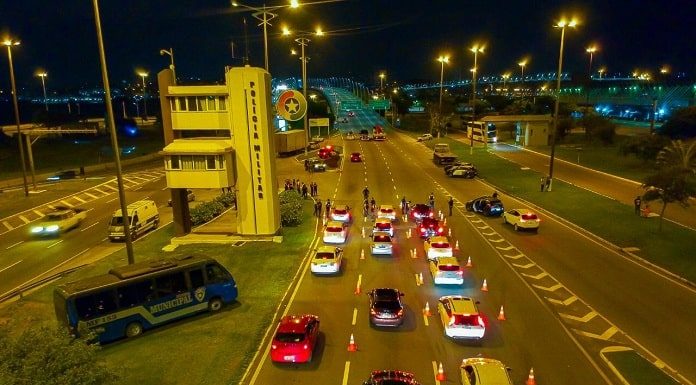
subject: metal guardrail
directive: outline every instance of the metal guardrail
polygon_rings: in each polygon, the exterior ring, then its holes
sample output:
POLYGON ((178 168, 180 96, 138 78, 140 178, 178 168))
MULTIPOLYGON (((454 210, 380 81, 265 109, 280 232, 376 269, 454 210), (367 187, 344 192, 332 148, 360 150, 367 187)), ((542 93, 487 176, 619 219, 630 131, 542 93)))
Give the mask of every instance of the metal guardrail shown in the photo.
POLYGON ((17 296, 21 299, 25 292, 41 286, 63 277, 66 275, 78 270, 87 265, 83 264, 57 273, 52 275, 27 284, 0 295, 0 304, 1 304, 17 296))

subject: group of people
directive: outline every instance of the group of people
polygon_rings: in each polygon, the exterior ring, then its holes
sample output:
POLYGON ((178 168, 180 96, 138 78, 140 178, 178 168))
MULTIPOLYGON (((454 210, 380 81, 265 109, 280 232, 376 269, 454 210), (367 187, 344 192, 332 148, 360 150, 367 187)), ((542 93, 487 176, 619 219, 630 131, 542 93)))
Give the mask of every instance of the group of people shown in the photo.
POLYGON ((309 196, 314 197, 318 196, 318 186, 316 182, 312 182, 308 185, 302 182, 298 179, 286 179, 284 187, 285 191, 294 190, 304 198, 307 199, 309 196))
MULTIPOLYGON (((321 201, 321 199, 316 199, 314 205, 314 211, 313 215, 320 218, 322 217, 322 209, 323 205, 321 201)), ((332 203, 330 199, 326 199, 325 210, 325 214, 328 219, 330 217, 331 211, 332 203)))

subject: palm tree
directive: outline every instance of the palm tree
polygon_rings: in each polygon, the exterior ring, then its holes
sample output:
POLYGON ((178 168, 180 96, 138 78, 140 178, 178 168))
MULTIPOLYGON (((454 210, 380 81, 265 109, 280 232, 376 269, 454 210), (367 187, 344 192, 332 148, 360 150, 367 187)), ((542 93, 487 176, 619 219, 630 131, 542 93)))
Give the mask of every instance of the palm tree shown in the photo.
POLYGON ((680 140, 673 140, 669 146, 664 147, 658 154, 657 158, 658 166, 677 167, 681 168, 684 170, 688 170, 693 173, 696 173, 696 140, 692 141, 690 145, 686 145, 680 140))

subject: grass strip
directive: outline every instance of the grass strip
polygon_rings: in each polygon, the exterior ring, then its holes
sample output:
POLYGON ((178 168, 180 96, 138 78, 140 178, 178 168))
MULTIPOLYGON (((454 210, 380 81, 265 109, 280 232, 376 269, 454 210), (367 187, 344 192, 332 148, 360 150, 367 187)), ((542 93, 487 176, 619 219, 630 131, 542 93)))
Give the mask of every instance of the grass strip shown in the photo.
POLYGON ((624 378, 630 385, 676 385, 680 383, 671 377, 633 350, 625 350, 627 351, 608 352, 602 353, 624 378))

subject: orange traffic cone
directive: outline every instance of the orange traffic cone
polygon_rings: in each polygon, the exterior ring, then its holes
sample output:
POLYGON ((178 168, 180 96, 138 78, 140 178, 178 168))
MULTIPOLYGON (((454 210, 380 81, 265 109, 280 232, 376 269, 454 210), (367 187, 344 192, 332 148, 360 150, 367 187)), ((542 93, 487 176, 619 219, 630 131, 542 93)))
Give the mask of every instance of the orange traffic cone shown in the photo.
POLYGON ((360 281, 358 281, 357 285, 356 283, 356 287, 354 293, 356 295, 362 294, 361 293, 361 288, 360 281))
POLYGON ((504 312, 504 309, 502 305, 501 305, 499 314, 497 318, 500 321, 504 321, 506 320, 504 312))
POLYGON ((459 244, 458 239, 455 244, 455 250, 459 250, 459 244))
POLYGON ((471 268, 469 267, 473 267, 472 262, 472 260, 470 256, 469 255, 467 262, 465 266, 471 268))
POLYGON ((365 259, 364 253, 364 249, 362 249, 361 252, 360 259, 363 260, 365 259))
POLYGON ((446 375, 445 375, 442 363, 440 362, 438 369, 438 372, 436 376, 436 380, 439 381, 446 381, 446 375))
POLYGON ((410 238, 411 238, 411 229, 408 229, 407 233, 407 237, 410 238))
POLYGON ((413 258, 416 258, 417 256, 417 251, 415 247, 413 250, 413 258))
POLYGON ((349 343, 347 350, 350 352, 354 352, 357 351, 357 346, 355 342, 353 334, 351 332, 349 343))
POLYGON ((527 381, 526 380, 525 385, 536 385, 535 377, 533 368, 531 368, 529 373, 527 381))
POLYGON ((481 289, 481 291, 487 292, 488 290, 487 281, 488 280, 484 279, 483 282, 481 289))
POLYGON ((447 218, 444 218, 443 224, 446 225, 447 225, 447 218))
POLYGON ((427 301, 424 309, 423 314, 427 317, 431 316, 431 312, 429 307, 429 303, 427 301))

